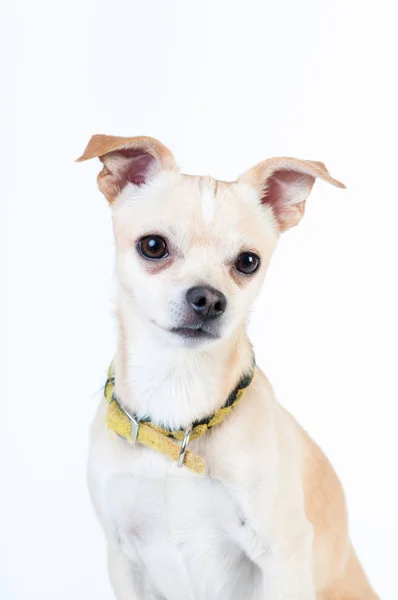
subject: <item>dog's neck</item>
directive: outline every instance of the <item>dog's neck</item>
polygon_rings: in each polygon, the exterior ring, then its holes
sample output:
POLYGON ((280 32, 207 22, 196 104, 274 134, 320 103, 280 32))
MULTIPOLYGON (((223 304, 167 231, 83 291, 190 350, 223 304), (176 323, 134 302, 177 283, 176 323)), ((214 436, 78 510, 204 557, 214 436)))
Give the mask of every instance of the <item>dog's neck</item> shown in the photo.
POLYGON ((222 340, 207 348, 183 348, 175 347, 165 340, 159 333, 156 325, 148 324, 137 315, 130 301, 122 296, 119 300, 119 340, 115 364, 115 390, 123 405, 127 410, 134 411, 139 418, 149 416, 153 422, 162 424, 171 429, 186 428, 195 421, 211 415, 221 407, 243 374, 249 371, 253 360, 252 349, 243 324, 228 340, 222 340))

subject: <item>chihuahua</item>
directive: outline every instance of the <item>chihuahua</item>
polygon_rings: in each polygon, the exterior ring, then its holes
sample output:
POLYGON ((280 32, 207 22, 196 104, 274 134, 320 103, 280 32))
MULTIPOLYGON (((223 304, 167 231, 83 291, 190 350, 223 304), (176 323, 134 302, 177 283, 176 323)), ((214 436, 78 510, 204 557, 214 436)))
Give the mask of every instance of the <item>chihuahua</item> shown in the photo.
POLYGON ((339 481, 325 455, 275 398, 269 381, 255 364, 253 350, 246 332, 248 313, 259 292, 280 234, 301 220, 307 198, 317 177, 340 188, 346 187, 330 175, 323 163, 289 158, 267 159, 231 182, 181 174, 171 153, 161 142, 149 137, 120 137, 94 135, 78 161, 99 157, 103 165, 97 183, 111 206, 116 253, 118 345, 91 434, 88 474, 90 494, 107 539, 110 578, 117 600, 377 600, 348 537, 345 498, 339 481))

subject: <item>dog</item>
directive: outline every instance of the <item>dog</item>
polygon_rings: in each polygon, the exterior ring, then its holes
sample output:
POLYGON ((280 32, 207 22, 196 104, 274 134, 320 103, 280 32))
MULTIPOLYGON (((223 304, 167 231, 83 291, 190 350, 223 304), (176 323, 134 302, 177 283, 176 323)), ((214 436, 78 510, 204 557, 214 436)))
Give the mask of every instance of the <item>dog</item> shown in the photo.
POLYGON ((94 134, 78 162, 98 157, 104 166, 98 176, 98 186, 110 204, 115 240, 119 337, 116 355, 110 368, 104 394, 92 426, 88 468, 89 492, 107 539, 110 577, 117 600, 373 600, 378 597, 368 582, 349 539, 344 495, 339 481, 325 455, 276 399, 270 384, 255 362, 254 353, 246 332, 248 312, 260 290, 271 257, 281 233, 297 224, 304 214, 305 202, 317 177, 339 188, 344 188, 320 162, 283 158, 265 160, 232 182, 181 174, 171 153, 161 142, 149 137, 117 137, 94 134))

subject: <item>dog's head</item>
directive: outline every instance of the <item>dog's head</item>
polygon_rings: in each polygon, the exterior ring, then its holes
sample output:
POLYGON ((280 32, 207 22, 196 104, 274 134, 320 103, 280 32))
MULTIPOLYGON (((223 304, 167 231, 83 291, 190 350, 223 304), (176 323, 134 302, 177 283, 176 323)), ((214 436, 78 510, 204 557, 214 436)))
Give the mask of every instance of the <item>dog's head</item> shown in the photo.
POLYGON ((154 328, 163 339, 177 346, 195 346, 227 338, 245 321, 250 307, 259 292, 269 261, 281 232, 297 224, 303 215, 305 202, 317 177, 339 187, 345 186, 332 178, 322 163, 288 158, 273 158, 260 163, 233 182, 221 182, 208 177, 181 175, 170 151, 157 140, 147 137, 124 138, 101 135, 94 135, 79 161, 99 157, 104 165, 97 182, 112 207, 116 252, 117 273, 120 285, 134 310, 139 311, 140 317, 154 328))

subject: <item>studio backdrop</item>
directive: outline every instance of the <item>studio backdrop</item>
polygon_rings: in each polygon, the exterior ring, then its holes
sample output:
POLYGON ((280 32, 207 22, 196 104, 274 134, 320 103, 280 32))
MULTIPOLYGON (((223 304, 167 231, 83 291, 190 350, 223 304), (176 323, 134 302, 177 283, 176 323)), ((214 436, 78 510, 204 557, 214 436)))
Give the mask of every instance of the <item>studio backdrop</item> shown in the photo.
POLYGON ((325 162, 332 174, 348 186, 343 192, 317 181, 300 225, 283 235, 250 320, 250 331, 258 362, 269 378, 279 401, 292 413, 328 455, 346 490, 352 539, 372 584, 383 600, 398 599, 397 567, 398 509, 397 459, 398 453, 397 313, 398 205, 396 180, 398 126, 396 6, 392 1, 344 0, 264 1, 134 1, 72 0, 65 2, 10 0, 3 5, 2 63, 3 135, 2 213, 7 215, 7 334, 3 377, 8 383, 1 398, 0 597, 5 600, 113 599, 107 575, 105 540, 87 495, 86 468, 89 429, 115 348, 114 253, 109 206, 96 188, 99 161, 75 164, 92 133, 154 136, 171 148, 183 172, 206 174, 230 181, 259 161, 272 156, 293 156, 325 162))

